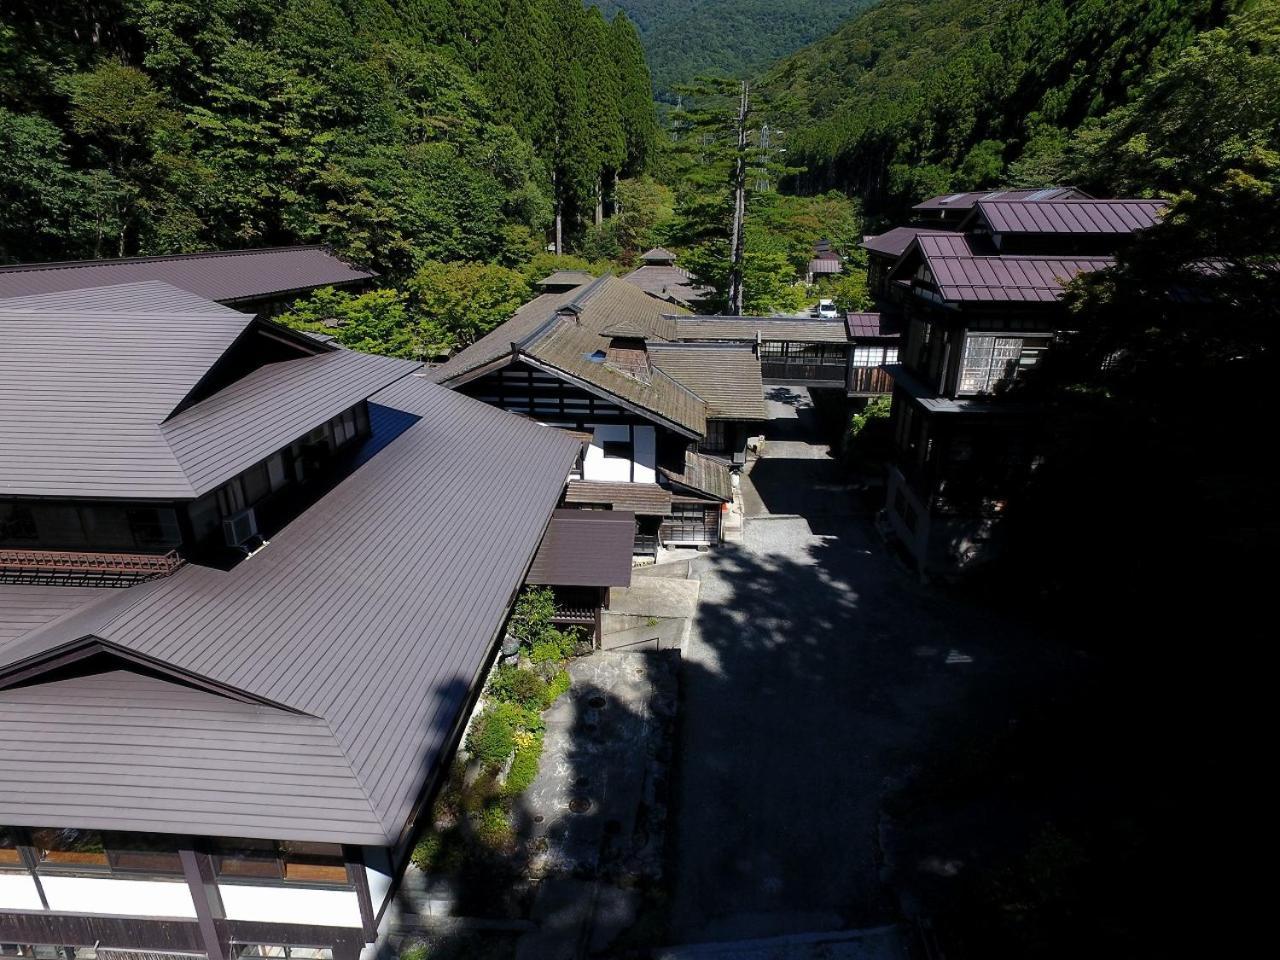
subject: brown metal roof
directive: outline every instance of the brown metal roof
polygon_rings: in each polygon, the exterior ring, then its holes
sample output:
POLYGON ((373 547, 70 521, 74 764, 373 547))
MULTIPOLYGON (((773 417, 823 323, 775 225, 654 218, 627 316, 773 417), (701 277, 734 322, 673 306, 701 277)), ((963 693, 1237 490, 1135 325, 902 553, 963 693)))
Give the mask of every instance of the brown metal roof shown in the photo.
POLYGON ((768 342, 848 343, 847 332, 843 320, 795 317, 709 316, 690 316, 675 319, 675 338, 682 341, 726 341, 753 342, 757 339, 768 342))
POLYGON ((654 366, 690 389, 707 403, 707 418, 745 420, 767 420, 760 362, 752 345, 739 343, 649 343, 647 352, 654 366))
POLYGON ((978 202, 976 216, 985 220, 993 232, 1005 234, 1130 234, 1157 224, 1168 204, 1158 200, 1056 200, 1049 202, 1035 202, 985 199, 978 202))
POLYGON ((727 464, 712 457, 686 450, 684 470, 680 472, 660 467, 660 473, 669 481, 691 490, 724 502, 732 502, 733 492, 731 475, 727 464))
POLYGON ((44 683, 0 689, 0 732, 6 776, 22 789, 0 792, 0 823, 191 833, 386 845, 397 842, 427 779, 436 771, 517 588, 522 582, 580 446, 568 437, 409 375, 375 396, 370 458, 254 555, 227 572, 189 564, 166 579, 114 591, 15 640, 0 655, 0 683, 20 665, 32 667, 85 637, 232 696, 228 719, 211 718, 200 752, 187 756, 189 744, 162 742, 178 716, 214 712, 214 701, 188 693, 189 683, 163 681, 174 713, 156 716, 118 676, 120 664, 76 687, 77 699, 115 702, 110 724, 87 705, 32 720, 32 698, 62 699, 44 683), (51 744, 67 744, 55 778, 45 754, 51 744), (95 730, 89 751, 68 746, 83 730, 95 730), (143 744, 151 748, 146 772, 136 769, 143 744), (258 767, 280 765, 281 786, 258 767), (240 701, 258 701, 247 714, 240 701), (236 769, 260 774, 222 775, 236 769))
POLYGON ((319 353, 260 367, 228 387, 174 415, 219 360, 250 329, 267 329, 249 315, 199 299, 165 284, 151 282, 0 301, 0 449, 0 492, 16 495, 177 499, 196 497, 414 369, 414 363, 315 346, 319 353))
POLYGON ((998 256, 975 256, 963 235, 919 236, 916 241, 934 276, 935 283, 944 299, 953 302, 1054 302, 1062 296, 1064 284, 1079 274, 1109 267, 1115 261, 1106 257, 998 256))
POLYGON ((967 210, 973 208, 979 200, 989 199, 994 200, 998 199, 1019 200, 1038 202, 1065 199, 1089 199, 1088 195, 1073 187, 1047 187, 1023 189, 1003 189, 987 191, 975 191, 936 196, 915 205, 912 209, 920 211, 931 211, 955 209, 967 210))
POLYGON ((569 483, 564 496, 565 503, 610 506, 616 509, 630 511, 641 516, 667 516, 671 511, 671 493, 657 484, 574 480, 569 483))
POLYGON ((611 335, 664 337, 673 324, 662 312, 672 310, 617 277, 606 275, 581 288, 558 294, 546 294, 521 307, 513 318, 429 373, 438 384, 459 385, 502 361, 519 359, 589 386, 624 405, 666 421, 673 429, 694 437, 705 435, 706 403, 691 391, 660 371, 647 382, 591 358, 608 349, 611 335))
POLYGON ((648 250, 640 255, 639 259, 647 263, 674 263, 676 259, 676 255, 672 252, 662 247, 656 247, 648 250))
POLYGON ((903 254, 917 235, 937 235, 949 232, 908 226, 894 228, 878 235, 865 237, 861 245, 865 249, 873 253, 896 258, 903 254))
POLYGON ((621 510, 587 510, 562 508, 555 511, 530 568, 527 582, 540 585, 605 587, 630 585, 636 514, 621 510))
POLYGON ((854 341, 873 338, 878 339, 899 338, 902 331, 901 317, 894 313, 866 312, 851 312, 846 315, 846 324, 849 337, 854 341))
POLYGON ((10 645, 28 634, 101 598, 113 589, 102 587, 77 587, 58 585, 0 584, 0 654, 10 645))
POLYGON ((835 274, 842 272, 843 268, 843 263, 839 259, 832 257, 820 257, 809 260, 808 269, 809 273, 816 275, 835 274))
POLYGON ((0 267, 0 299, 143 281, 160 281, 214 301, 228 303, 308 290, 324 286, 337 286, 368 281, 378 276, 375 271, 354 267, 323 246, 290 247, 106 260, 23 264, 0 267))
POLYGON ((594 277, 589 273, 582 271, 559 270, 554 272, 538 281, 537 286, 547 288, 558 288, 571 289, 592 281, 594 277))

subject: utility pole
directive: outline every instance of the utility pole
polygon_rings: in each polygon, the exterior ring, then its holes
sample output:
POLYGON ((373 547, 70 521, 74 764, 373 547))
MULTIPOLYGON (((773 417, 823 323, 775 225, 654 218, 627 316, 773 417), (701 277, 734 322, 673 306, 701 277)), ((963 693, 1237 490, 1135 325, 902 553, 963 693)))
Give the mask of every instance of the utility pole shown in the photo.
POLYGON ((745 195, 747 168, 747 130, 746 123, 749 110, 749 85, 744 80, 741 85, 740 101, 737 122, 737 152, 734 185, 734 212, 731 236, 731 267, 729 289, 729 311, 731 315, 742 315, 744 294, 743 287, 743 254, 744 250, 743 225, 745 214, 745 195))

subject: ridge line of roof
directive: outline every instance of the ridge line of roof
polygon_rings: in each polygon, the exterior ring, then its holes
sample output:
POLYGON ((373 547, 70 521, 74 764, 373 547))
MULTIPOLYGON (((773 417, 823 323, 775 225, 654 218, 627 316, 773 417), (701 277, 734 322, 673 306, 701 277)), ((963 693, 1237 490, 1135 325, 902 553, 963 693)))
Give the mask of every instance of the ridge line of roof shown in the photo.
MULTIPOLYGON (((554 308, 546 319, 531 331, 519 340, 512 342, 513 347, 517 348, 513 353, 525 347, 531 346, 548 333, 563 310, 582 306, 585 302, 603 282, 612 275, 608 273, 594 279, 582 288, 574 288, 581 290, 580 294, 561 306, 554 308)), ((467 372, 473 368, 466 368, 457 375, 467 372)), ((514 316, 503 323, 509 323, 514 316)))
POLYGON ((26 263, 0 265, 0 273, 34 272, 48 270, 79 268, 94 266, 110 266, 120 263, 163 262, 178 260, 217 257, 228 257, 305 250, 325 250, 341 261, 355 268, 374 273, 369 268, 359 267, 338 254, 325 244, 306 244, 230 250, 218 250, 173 254, 26 263))

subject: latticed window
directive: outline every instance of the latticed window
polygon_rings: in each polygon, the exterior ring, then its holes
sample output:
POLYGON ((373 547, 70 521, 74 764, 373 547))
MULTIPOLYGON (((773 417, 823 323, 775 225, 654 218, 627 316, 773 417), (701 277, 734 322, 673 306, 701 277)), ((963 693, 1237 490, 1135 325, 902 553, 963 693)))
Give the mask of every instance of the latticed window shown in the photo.
POLYGON ((858 367, 879 366, 883 361, 884 349, 877 346, 859 346, 854 348, 853 366, 858 367))
POLYGON ((1020 338, 969 335, 966 339, 958 389, 959 394, 990 392, 997 383, 1012 376, 1016 369, 1024 341, 1020 338))

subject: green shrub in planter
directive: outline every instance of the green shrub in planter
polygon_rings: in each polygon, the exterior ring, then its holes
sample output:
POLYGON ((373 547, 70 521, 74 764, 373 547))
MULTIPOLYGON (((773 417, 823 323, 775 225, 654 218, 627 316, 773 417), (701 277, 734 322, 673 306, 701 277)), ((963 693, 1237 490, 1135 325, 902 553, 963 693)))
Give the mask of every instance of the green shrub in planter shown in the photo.
POLYGON ((517 796, 529 788, 536 777, 539 767, 540 756, 543 748, 543 738, 541 734, 522 732, 517 734, 516 752, 503 789, 504 793, 509 796, 517 796))
POLYGON ((571 685, 571 679, 567 670, 561 668, 544 687, 544 694, 543 703, 544 707, 549 707, 563 694, 568 691, 571 685))
POLYGON ((500 707, 512 705, 499 704, 495 707, 488 708, 476 721, 471 730, 467 740, 467 748, 471 755, 488 767, 495 768, 501 765, 511 753, 514 748, 515 725, 511 721, 509 713, 500 711, 500 707))
POLYGON ((510 843, 512 836, 512 827, 508 811, 500 801, 496 801, 485 807, 475 826, 476 835, 480 842, 491 849, 500 849, 510 843))

